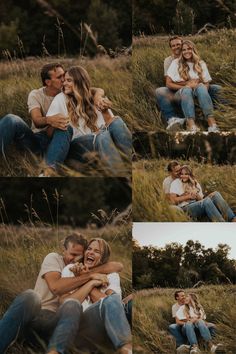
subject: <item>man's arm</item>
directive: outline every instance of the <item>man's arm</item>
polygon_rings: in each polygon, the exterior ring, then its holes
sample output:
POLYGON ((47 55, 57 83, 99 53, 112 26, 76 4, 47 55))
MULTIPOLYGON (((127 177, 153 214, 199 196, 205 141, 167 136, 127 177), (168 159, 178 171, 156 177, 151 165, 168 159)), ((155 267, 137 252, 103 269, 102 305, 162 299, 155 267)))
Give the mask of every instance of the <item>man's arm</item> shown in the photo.
POLYGON ((187 81, 182 81, 177 83, 172 81, 172 79, 168 76, 166 76, 166 85, 169 89, 177 91, 178 90, 186 86, 187 85, 187 81))
POLYGON ((104 280, 104 274, 107 274, 115 272, 120 272, 124 269, 122 263, 118 262, 109 262, 99 266, 92 269, 88 272, 75 277, 63 278, 61 277, 61 273, 57 272, 49 272, 44 275, 44 278, 51 292, 55 295, 62 295, 71 291, 77 288, 91 280, 104 280))
POLYGON ((40 128, 45 127, 48 125, 49 125, 52 127, 57 128, 62 130, 66 130, 68 126, 69 122, 67 118, 61 114, 59 114, 47 117, 42 116, 42 114, 40 108, 36 107, 38 108, 33 108, 30 112, 31 118, 34 123, 36 127, 40 128))

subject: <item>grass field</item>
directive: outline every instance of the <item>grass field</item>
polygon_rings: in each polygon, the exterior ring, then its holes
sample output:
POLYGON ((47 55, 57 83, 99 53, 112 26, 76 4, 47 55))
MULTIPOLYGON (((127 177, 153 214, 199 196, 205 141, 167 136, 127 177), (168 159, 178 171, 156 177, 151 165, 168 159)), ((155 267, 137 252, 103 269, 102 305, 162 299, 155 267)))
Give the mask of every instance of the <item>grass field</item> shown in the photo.
MULTIPOLYGON (((133 40, 134 47, 132 59, 133 79, 133 87, 135 103, 135 107, 134 114, 135 118, 133 124, 134 130, 141 130, 148 131, 165 129, 160 113, 156 107, 155 100, 155 88, 165 86, 163 70, 163 64, 165 57, 170 56, 170 49, 168 45, 168 37, 154 36, 145 37, 141 36, 133 40)), ((215 112, 217 122, 221 130, 236 130, 236 90, 235 86, 236 78, 236 50, 235 46, 236 34, 236 29, 224 29, 210 32, 205 34, 192 36, 188 38, 195 43, 202 58, 207 64, 214 83, 222 85, 223 89, 223 94, 229 103, 223 107, 223 112, 219 111, 215 112)))
MULTIPOLYGON (((164 179, 168 174, 165 168, 170 161, 166 159, 154 159, 152 160, 141 160, 133 164, 133 220, 141 222, 152 222, 156 221, 161 222, 172 222, 191 221, 189 217, 183 213, 179 213, 169 207, 168 203, 165 199, 162 189, 162 183, 164 179)), ((236 209, 236 191, 235 186, 236 170, 235 166, 226 165, 222 166, 209 164, 200 164, 193 160, 187 161, 180 161, 180 164, 189 164, 193 169, 195 175, 202 187, 205 196, 214 191, 219 191, 234 211, 236 209)))
MULTIPOLYGON (((175 289, 156 289, 142 290, 135 294, 133 320, 133 339, 134 353, 147 354, 151 353, 160 354, 171 354, 175 353, 175 341, 168 331, 168 325, 174 322, 171 316, 171 306, 175 303, 174 296, 175 289)), ((236 286, 222 286, 204 286, 198 289, 186 289, 186 292, 193 292, 197 293, 206 313, 208 321, 216 324, 217 330, 216 343, 220 343, 224 344, 227 354, 232 354, 236 353, 235 333, 236 329, 235 325, 236 315, 235 298, 236 290, 236 286)))
MULTIPOLYGON (((87 69, 91 77, 93 87, 102 87, 107 95, 113 103, 113 108, 114 114, 121 116, 130 128, 132 125, 134 105, 132 98, 132 85, 131 60, 129 56, 121 55, 118 58, 112 59, 108 57, 99 57, 92 60, 82 57, 68 59, 58 58, 32 58, 28 60, 11 60, 0 63, 0 74, 1 78, 0 87, 0 118, 9 113, 17 114, 22 118, 30 125, 30 119, 27 110, 27 98, 29 93, 32 89, 41 87, 40 74, 41 67, 46 63, 54 61, 62 63, 65 68, 75 65, 81 65, 87 69)), ((7 160, 0 160, 0 166, 1 176, 38 176, 43 166, 43 162, 28 154, 25 155, 12 149, 9 154, 7 160)), ((74 169, 64 168, 63 173, 70 176, 82 176, 84 172, 74 172, 74 169)), ((101 171, 93 171, 85 172, 93 175, 101 171)), ((106 175, 106 171, 101 172, 106 175)))
MULTIPOLYGON (((112 255, 111 260, 119 261, 123 263, 124 269, 120 275, 122 288, 124 297, 132 292, 131 275, 131 261, 132 257, 131 232, 131 227, 128 223, 120 226, 108 226, 98 229, 73 229, 69 226, 56 227, 24 224, 20 226, 14 226, 1 224, 0 229, 0 277, 1 281, 0 286, 0 318, 17 294, 29 288, 33 288, 42 262, 45 256, 49 253, 55 251, 60 251, 60 241, 71 232, 78 231, 84 234, 89 239, 95 237, 101 237, 108 241, 112 249, 112 255)), ((12 354, 33 353, 17 344, 7 352, 12 354)))

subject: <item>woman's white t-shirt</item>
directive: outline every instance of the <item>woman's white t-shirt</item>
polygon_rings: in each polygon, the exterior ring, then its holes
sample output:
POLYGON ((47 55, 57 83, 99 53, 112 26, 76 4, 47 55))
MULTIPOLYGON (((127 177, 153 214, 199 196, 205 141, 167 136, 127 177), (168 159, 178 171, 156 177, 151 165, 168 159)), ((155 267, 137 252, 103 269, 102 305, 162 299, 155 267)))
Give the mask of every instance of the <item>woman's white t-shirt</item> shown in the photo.
MULTIPOLYGON (((176 313, 176 317, 180 320, 185 320, 187 319, 186 314, 184 310, 185 310, 185 305, 182 305, 178 310, 176 313)), ((195 312, 193 307, 191 305, 189 309, 189 314, 190 318, 198 318, 197 314, 195 312)), ((206 317, 205 313, 203 313, 200 309, 200 318, 204 320, 206 319, 206 317)))
MULTIPOLYGON (((175 195, 180 196, 184 194, 185 194, 184 183, 183 183, 180 178, 176 179, 171 183, 170 190, 170 194, 177 194, 175 195)), ((199 183, 197 181, 196 188, 198 189, 198 193, 201 198, 203 198, 203 194, 202 189, 199 183)), ((191 200, 187 201, 184 201, 177 205, 180 207, 182 207, 194 201, 195 200, 191 200)))
MULTIPOLYGON (((183 77, 182 79, 178 71, 179 67, 179 59, 174 59, 171 64, 167 71, 167 76, 170 77, 173 82, 179 82, 184 81, 183 77)), ((200 61, 200 64, 202 68, 202 75, 204 83, 206 83, 212 81, 212 79, 210 75, 206 64, 204 61, 200 61)), ((190 62, 186 62, 189 67, 189 73, 190 79, 199 79, 199 75, 198 74, 193 68, 194 63, 190 62)))
MULTIPOLYGON (((61 114, 65 116, 66 117, 68 117, 67 100, 66 95, 62 92, 57 95, 56 95, 51 104, 48 110, 47 115, 48 116, 52 116, 57 114, 61 114)), ((90 134, 92 133, 91 129, 87 126, 86 126, 84 118, 80 117, 78 121, 78 125, 79 126, 75 127, 71 124, 71 125, 73 129, 73 135, 72 139, 74 139, 82 135, 90 134)), ((100 127, 105 126, 105 122, 103 116, 101 112, 97 110, 97 119, 96 124, 97 128, 102 128, 100 127)))
MULTIPOLYGON (((122 296, 120 282, 120 278, 118 273, 109 273, 111 274, 107 274, 107 276, 109 283, 107 287, 99 288, 99 290, 103 293, 104 293, 108 290, 112 290, 113 291, 117 294, 120 295, 120 299, 122 296)), ((72 268, 74 264, 69 264, 62 270, 61 277, 74 277, 74 273, 69 269, 72 268)), ((83 310, 84 311, 90 306, 94 303, 91 302, 89 295, 83 302, 82 304, 83 310)))

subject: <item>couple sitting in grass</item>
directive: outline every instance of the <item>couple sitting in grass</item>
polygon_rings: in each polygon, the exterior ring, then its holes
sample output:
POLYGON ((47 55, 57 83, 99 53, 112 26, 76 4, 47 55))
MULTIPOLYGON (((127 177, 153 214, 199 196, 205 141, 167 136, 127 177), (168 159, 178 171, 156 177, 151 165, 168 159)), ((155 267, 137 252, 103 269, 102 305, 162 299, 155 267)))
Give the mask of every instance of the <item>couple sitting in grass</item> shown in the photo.
POLYGON ((131 333, 129 321, 131 320, 131 300, 127 299, 122 302, 121 297, 120 278, 118 273, 124 268, 120 262, 109 262, 110 248, 106 241, 100 238, 92 239, 88 242, 82 235, 75 233, 66 237, 63 244, 63 254, 51 253, 46 256, 41 266, 34 290, 28 290, 17 296, 3 317, 0 321, 0 353, 6 353, 8 348, 17 339, 23 339, 36 351, 46 346, 48 354, 65 354, 74 349, 84 353, 96 352, 102 348, 110 353, 117 351, 123 354, 131 354, 132 350, 131 343, 131 333), (76 263, 78 256, 83 263, 76 263))
POLYGON ((199 128, 195 123, 196 117, 194 100, 197 99, 199 105, 208 124, 208 132, 219 132, 214 116, 214 105, 223 100, 220 97, 221 86, 209 83, 213 80, 208 71, 206 63, 200 57, 194 44, 188 40, 184 40, 178 36, 174 36, 169 39, 169 45, 173 55, 166 58, 164 62, 164 74, 166 81, 166 87, 161 87, 156 90, 156 96, 157 104, 167 124, 167 130, 173 130, 180 129, 186 121, 187 130, 193 133, 199 132, 199 128), (177 117, 175 103, 181 107, 184 118, 177 117))
POLYGON ((169 176, 164 179, 163 184, 163 191, 167 199, 170 203, 177 211, 186 212, 189 216, 195 220, 202 217, 206 217, 213 222, 223 222, 227 221, 232 222, 236 222, 236 216, 225 200, 223 198, 220 193, 216 191, 204 197, 201 186, 195 177, 190 166, 186 165, 181 166, 177 161, 172 161, 168 164, 167 168, 169 176))
POLYGON ((104 95, 104 90, 92 88, 89 76, 86 70, 80 66, 71 67, 65 72, 61 64, 51 63, 43 66, 41 76, 43 87, 31 91, 28 97, 28 108, 32 121, 32 128, 28 127, 24 120, 12 114, 8 114, 0 120, 0 153, 5 157, 7 147, 14 142, 19 147, 45 157, 46 168, 42 176, 48 176, 55 175, 55 171, 62 165, 67 158, 71 158, 82 164, 86 163, 91 157, 91 153, 95 153, 104 165, 108 174, 118 175, 123 173, 126 165, 131 163, 131 153, 132 143, 131 134, 121 117, 115 117, 110 108, 112 103, 104 95))
POLYGON ((179 290, 175 292, 175 297, 176 303, 172 307, 172 316, 175 320, 176 323, 169 326, 169 331, 174 337, 176 341, 176 353, 181 354, 187 353, 194 354, 201 353, 198 342, 201 337, 210 353, 225 353, 224 348, 222 344, 214 344, 214 340, 216 336, 216 326, 212 323, 206 322, 206 314, 195 293, 190 293, 186 296, 184 290, 179 290))

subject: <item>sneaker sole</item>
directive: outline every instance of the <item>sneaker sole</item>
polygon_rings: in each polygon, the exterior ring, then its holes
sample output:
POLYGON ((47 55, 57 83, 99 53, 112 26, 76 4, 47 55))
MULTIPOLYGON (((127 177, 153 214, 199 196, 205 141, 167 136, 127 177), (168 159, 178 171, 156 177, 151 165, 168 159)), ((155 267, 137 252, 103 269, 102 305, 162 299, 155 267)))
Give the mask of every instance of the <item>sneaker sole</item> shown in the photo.
POLYGON ((174 123, 174 124, 169 127, 169 129, 167 126, 166 130, 170 132, 184 131, 183 130, 182 125, 178 123, 174 123))

